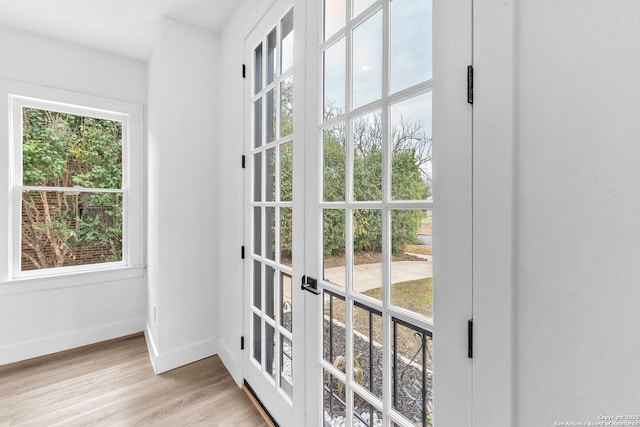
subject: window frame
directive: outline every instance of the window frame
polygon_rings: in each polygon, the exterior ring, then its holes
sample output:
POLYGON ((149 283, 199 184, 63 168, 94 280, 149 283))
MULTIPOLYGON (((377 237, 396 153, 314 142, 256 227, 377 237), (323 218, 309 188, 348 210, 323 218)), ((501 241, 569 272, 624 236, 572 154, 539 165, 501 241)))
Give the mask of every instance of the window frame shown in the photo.
MULTIPOLYGON (((0 285, 42 279, 42 288, 49 289, 48 282, 56 287, 74 286, 86 283, 93 283, 111 280, 111 276, 120 278, 141 277, 143 264, 143 108, 139 105, 59 90, 4 81, 0 81, 0 96, 6 97, 7 112, 0 120, 0 128, 6 126, 8 142, 6 150, 8 176, 0 199, 1 205, 7 206, 4 232, 0 229, 0 237, 6 233, 7 246, 0 253, 0 285), (120 192, 123 196, 123 220, 122 257, 121 261, 21 271, 22 209, 22 190, 33 186, 23 186, 22 152, 23 148, 22 108, 33 108, 122 122, 122 181, 120 189, 109 189, 109 192, 120 192), (61 281, 46 279, 59 276, 74 277, 78 279, 61 281), (132 269, 123 275, 122 269, 132 269), (116 272, 105 276, 106 272, 116 272)), ((51 191, 57 191, 54 187, 36 186, 51 191)), ((97 189, 87 189, 82 191, 93 192, 97 189)))

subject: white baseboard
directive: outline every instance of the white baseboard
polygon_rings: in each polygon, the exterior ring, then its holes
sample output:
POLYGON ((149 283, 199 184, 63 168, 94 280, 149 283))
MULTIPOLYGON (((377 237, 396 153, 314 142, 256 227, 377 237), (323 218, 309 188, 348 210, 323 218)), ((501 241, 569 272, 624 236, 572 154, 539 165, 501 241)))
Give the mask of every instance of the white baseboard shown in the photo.
POLYGON ((242 358, 239 362, 235 356, 239 353, 241 357, 243 352, 234 352, 230 350, 230 348, 225 341, 218 340, 218 344, 219 350, 218 355, 228 371, 238 386, 238 387, 242 387, 244 379, 243 374, 243 369, 242 358))
POLYGON ((85 329, 70 332, 0 347, 0 365, 8 364, 67 350, 129 335, 144 331, 145 320, 141 318, 107 324, 85 329))
POLYGON ((152 365, 156 374, 160 374, 185 365, 217 354, 218 346, 217 339, 204 340, 182 348, 159 354, 157 345, 153 339, 148 324, 145 330, 145 335, 152 365))

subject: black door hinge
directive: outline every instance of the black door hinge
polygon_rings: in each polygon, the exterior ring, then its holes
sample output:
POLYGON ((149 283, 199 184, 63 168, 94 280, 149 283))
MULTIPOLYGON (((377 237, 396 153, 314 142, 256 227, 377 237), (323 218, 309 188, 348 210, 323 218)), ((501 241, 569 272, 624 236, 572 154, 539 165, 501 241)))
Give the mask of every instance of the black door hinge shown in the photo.
POLYGON ((244 350, 245 347, 244 336, 241 336, 240 341, 240 349, 243 350, 244 350))
POLYGON ((242 164, 242 169, 245 169, 246 167, 246 156, 244 155, 242 155, 242 161, 241 166, 242 164))
POLYGON ((473 358, 473 319, 469 319, 471 320, 468 320, 468 358, 473 358))
POLYGON ((474 66, 470 65, 467 68, 467 101, 469 104, 473 104, 473 85, 474 87, 473 78, 473 67, 474 66))
POLYGON ((242 78, 246 78, 246 65, 244 64, 242 64, 242 78))
POLYGON ((242 246, 241 249, 241 259, 245 259, 245 246, 242 246))

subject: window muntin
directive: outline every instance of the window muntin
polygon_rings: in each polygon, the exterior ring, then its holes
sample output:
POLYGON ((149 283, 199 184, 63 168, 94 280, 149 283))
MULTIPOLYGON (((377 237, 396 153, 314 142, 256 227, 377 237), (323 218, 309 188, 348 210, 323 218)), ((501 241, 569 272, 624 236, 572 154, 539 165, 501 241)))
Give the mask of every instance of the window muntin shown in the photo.
MULTIPOLYGON (((126 106, 123 113, 33 98, 11 95, 11 120, 14 151, 13 162, 12 211, 12 276, 17 278, 96 270, 138 264, 138 254, 133 261, 129 258, 128 223, 133 215, 129 211, 129 168, 130 106, 126 106)), ((133 210, 139 211, 141 201, 135 201, 133 210)), ((139 193, 137 182, 134 192, 139 193)), ((133 245, 140 250, 138 241, 133 245)))

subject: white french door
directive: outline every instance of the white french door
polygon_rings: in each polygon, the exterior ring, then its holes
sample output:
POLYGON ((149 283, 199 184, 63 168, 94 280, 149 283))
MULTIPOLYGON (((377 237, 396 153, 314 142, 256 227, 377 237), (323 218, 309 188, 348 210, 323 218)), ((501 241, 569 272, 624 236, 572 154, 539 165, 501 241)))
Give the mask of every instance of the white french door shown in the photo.
POLYGON ((288 40, 290 4, 276 2, 247 40, 247 113, 250 184, 247 229, 251 249, 247 264, 248 289, 245 322, 249 345, 246 351, 245 378, 280 425, 331 426, 471 426, 472 395, 467 323, 472 314, 472 229, 472 107, 467 102, 467 66, 471 64, 471 0, 297 0, 293 2, 296 20, 295 51, 288 40))
POLYGON ((293 187, 293 163, 298 151, 294 138, 293 107, 294 70, 293 63, 294 10, 290 1, 277 1, 269 10, 245 41, 246 61, 246 82, 245 86, 247 135, 248 171, 247 235, 249 239, 246 273, 248 280, 245 308, 245 336, 249 338, 245 354, 245 379, 275 420, 282 426, 294 425, 294 403, 300 404, 298 388, 302 388, 304 377, 294 378, 294 368, 299 371, 296 338, 302 335, 302 310, 299 306, 301 297, 294 289, 293 280, 302 255, 294 245, 294 218, 303 212, 295 201, 293 187))

